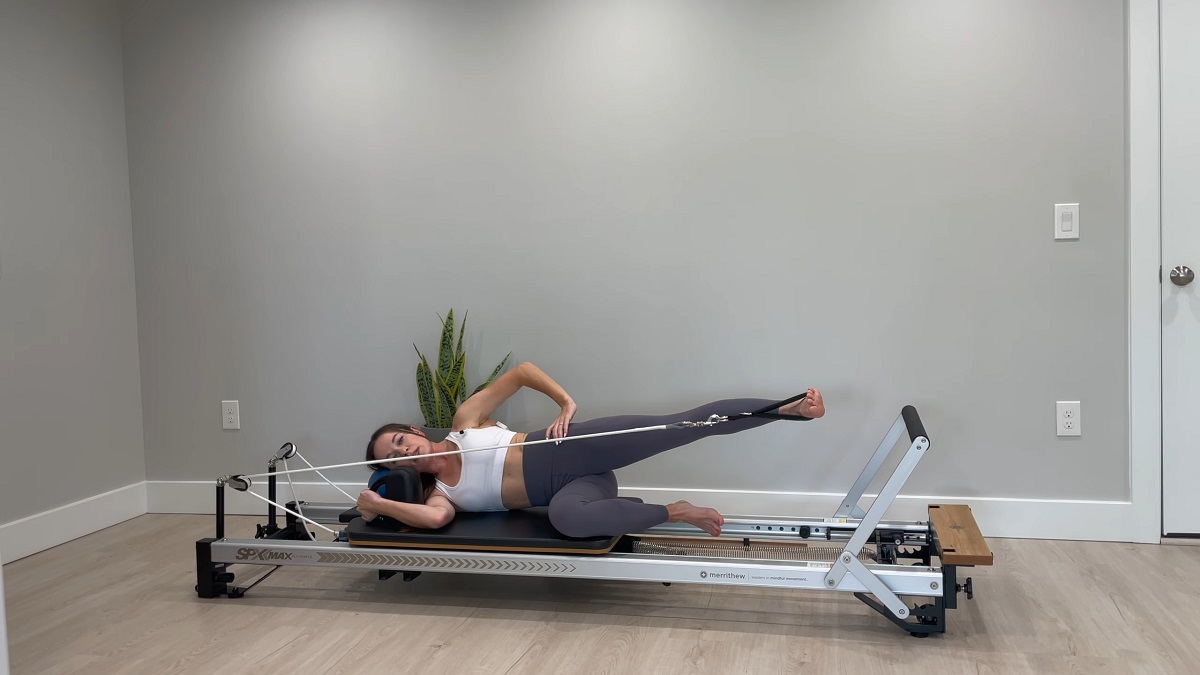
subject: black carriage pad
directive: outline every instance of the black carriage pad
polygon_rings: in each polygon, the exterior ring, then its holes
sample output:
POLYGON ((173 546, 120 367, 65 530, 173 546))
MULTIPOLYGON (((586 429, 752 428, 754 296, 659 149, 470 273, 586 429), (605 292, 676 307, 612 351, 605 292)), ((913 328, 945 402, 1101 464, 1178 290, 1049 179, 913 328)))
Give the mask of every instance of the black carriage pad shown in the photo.
POLYGON ((599 555, 610 553, 622 536, 582 538, 567 537, 558 532, 550 522, 545 506, 511 511, 474 513, 461 511, 446 527, 435 530, 429 530, 404 527, 397 529, 356 518, 350 521, 346 530, 350 546, 541 553, 560 553, 582 555, 599 555))

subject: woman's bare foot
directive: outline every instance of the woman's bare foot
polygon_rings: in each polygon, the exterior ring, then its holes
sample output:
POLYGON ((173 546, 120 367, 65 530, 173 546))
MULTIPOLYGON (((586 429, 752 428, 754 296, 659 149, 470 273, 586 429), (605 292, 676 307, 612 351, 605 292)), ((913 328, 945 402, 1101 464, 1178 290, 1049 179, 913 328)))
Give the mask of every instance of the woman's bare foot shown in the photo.
POLYGON ((683 522, 694 526, 715 537, 720 535, 723 518, 720 513, 713 509, 695 506, 686 501, 678 501, 667 506, 669 522, 683 522))
POLYGON ((814 419, 822 417, 825 413, 825 407, 821 393, 817 389, 811 388, 806 392, 805 398, 782 407, 779 410, 780 414, 791 415, 798 415, 809 418, 814 419))

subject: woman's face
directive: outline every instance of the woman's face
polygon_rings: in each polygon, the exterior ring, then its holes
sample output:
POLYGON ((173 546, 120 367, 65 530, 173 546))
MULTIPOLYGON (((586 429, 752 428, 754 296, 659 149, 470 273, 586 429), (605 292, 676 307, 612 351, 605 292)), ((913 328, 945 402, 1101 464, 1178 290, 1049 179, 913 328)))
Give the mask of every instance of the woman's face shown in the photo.
MULTIPOLYGON (((432 450, 432 442, 422 434, 416 431, 410 432, 397 431, 383 434, 376 440, 373 450, 375 459, 385 459, 416 456, 430 454, 432 450)), ((431 468, 429 463, 438 458, 410 460, 405 462, 389 462, 378 465, 388 469, 394 469, 404 464, 411 464, 419 471, 428 472, 431 468)))

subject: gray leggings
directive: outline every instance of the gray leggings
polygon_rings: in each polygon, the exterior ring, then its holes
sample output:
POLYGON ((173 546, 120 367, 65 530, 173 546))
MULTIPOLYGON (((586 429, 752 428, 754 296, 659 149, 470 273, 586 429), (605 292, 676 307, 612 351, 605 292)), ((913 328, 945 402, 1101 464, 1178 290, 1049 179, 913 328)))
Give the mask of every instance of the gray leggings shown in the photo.
MULTIPOLYGON (((551 523, 562 534, 572 537, 612 536, 637 532, 667 521, 667 508, 662 505, 640 503, 617 497, 618 487, 613 471, 660 453, 711 436, 732 434, 769 423, 772 419, 756 417, 732 420, 711 426, 643 432, 524 447, 523 472, 528 496, 533 506, 547 506, 551 523)), ((712 402, 691 410, 660 416, 629 415, 606 417, 570 425, 568 437, 687 421, 703 421, 711 415, 735 415, 759 410, 774 402, 767 399, 743 398, 712 402)), ((527 434, 527 441, 545 440, 544 429, 527 434)))

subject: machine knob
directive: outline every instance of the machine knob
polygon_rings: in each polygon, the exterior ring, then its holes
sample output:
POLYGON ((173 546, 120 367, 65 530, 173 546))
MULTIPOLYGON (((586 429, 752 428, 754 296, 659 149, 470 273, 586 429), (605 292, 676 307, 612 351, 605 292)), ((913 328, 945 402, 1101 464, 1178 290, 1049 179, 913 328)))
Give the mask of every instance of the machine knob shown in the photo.
POLYGON ((1186 266, 1177 266, 1170 271, 1170 279, 1176 286, 1185 286, 1191 283, 1194 279, 1195 275, 1193 271, 1186 266))

